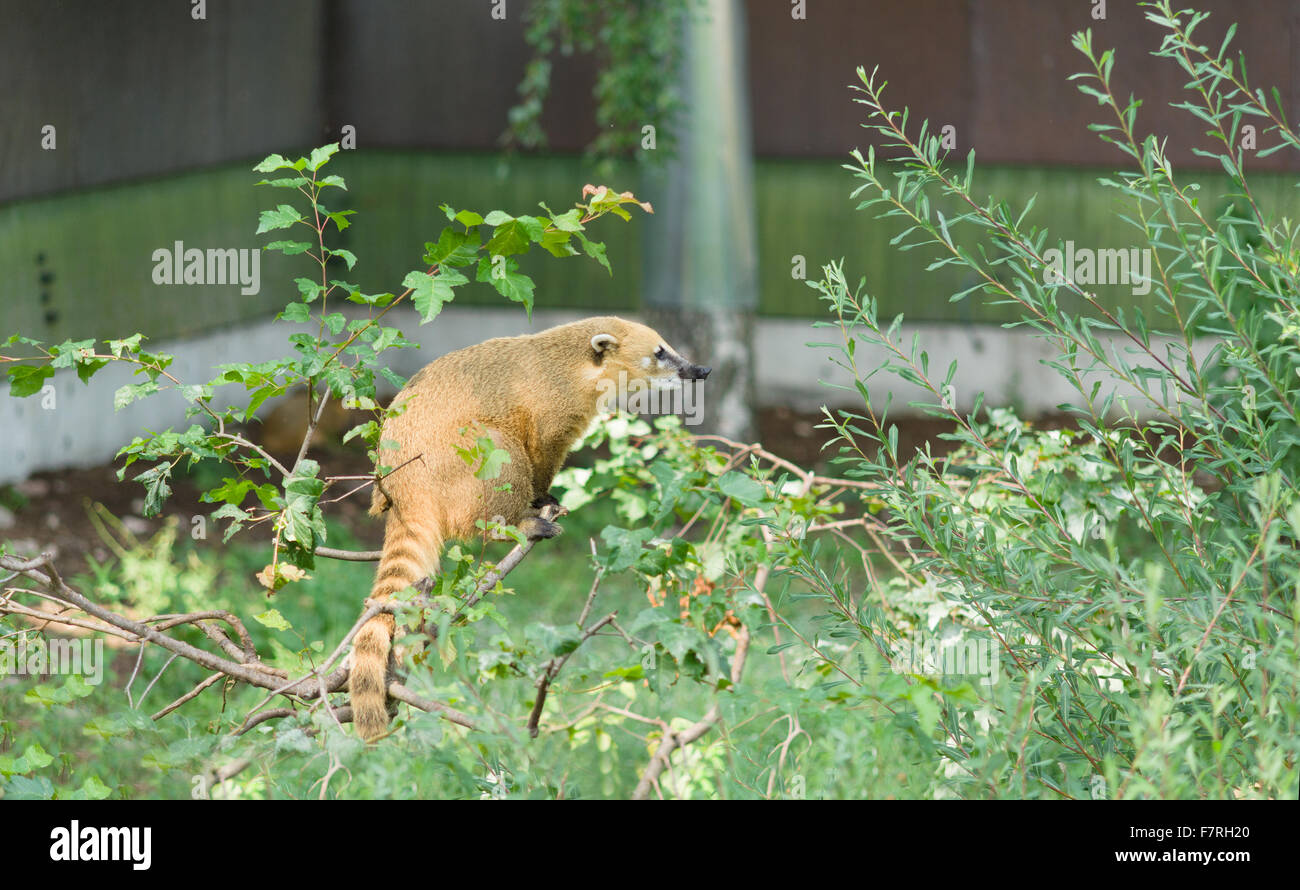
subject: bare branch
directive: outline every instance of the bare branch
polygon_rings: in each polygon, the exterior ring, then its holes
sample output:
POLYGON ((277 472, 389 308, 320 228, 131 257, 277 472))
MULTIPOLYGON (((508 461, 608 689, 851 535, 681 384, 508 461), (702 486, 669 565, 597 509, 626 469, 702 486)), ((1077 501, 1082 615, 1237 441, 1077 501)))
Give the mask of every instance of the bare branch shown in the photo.
POLYGON ((389 684, 387 691, 390 697, 427 712, 437 713, 442 718, 470 729, 479 729, 478 725, 473 719, 443 703, 420 697, 400 683, 393 682, 389 684))
MULTIPOLYGON (((310 416, 309 423, 298 453, 293 464, 293 469, 296 471, 306 454, 325 410, 331 397, 330 391, 327 387, 320 400, 314 415, 310 416)), ((308 410, 310 414, 311 397, 316 393, 310 385, 307 389, 308 403, 308 410)))
POLYGON ((369 562, 378 561, 382 555, 382 551, 378 550, 368 551, 353 551, 322 547, 317 547, 315 551, 316 556, 348 561, 369 562))
MULTIPOLYGON (((704 735, 720 721, 721 713, 718 703, 714 703, 700 720, 681 732, 675 732, 664 723, 664 736, 631 796, 633 800, 647 799, 652 786, 657 786, 659 775, 669 766, 671 754, 678 748, 684 748, 704 735)), ((731 676, 733 684, 739 683, 744 667, 750 639, 748 631, 742 624, 738 631, 736 652, 732 662, 731 676)))
POLYGON ((155 721, 160 719, 196 697, 213 684, 225 678, 226 675, 220 672, 215 672, 197 685, 191 691, 180 697, 167 706, 152 715, 151 719, 155 721))
POLYGON ((531 738, 537 738, 539 731, 539 723, 549 689, 556 676, 579 647, 598 632, 602 628, 615 620, 618 612, 612 612, 586 630, 576 646, 562 657, 553 658, 547 665, 537 683, 537 695, 527 722, 527 728, 531 738))

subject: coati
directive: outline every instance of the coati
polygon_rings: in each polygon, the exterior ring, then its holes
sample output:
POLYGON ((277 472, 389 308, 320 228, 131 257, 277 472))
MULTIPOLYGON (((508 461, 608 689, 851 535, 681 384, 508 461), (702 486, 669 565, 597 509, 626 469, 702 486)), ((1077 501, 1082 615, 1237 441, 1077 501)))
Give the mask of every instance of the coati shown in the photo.
MULTIPOLYGON (((370 601, 381 601, 409 586, 422 584, 437 568, 445 541, 481 534, 475 520, 494 520, 514 525, 532 540, 557 536, 561 527, 540 515, 541 508, 556 503, 548 488, 571 448, 601 409, 613 409, 605 396, 631 388, 680 386, 682 380, 703 380, 712 369, 693 364, 676 352, 650 327, 615 317, 594 317, 523 336, 493 339, 444 355, 418 372, 392 402, 397 412, 384 423, 380 443, 391 441, 399 447, 381 447, 381 463, 395 469, 375 484, 370 514, 386 514, 385 538, 370 601), (471 449, 482 435, 511 455, 496 479, 479 479, 457 449, 471 449)), ((393 615, 383 614, 368 620, 354 639, 349 685, 354 722, 360 736, 370 742, 385 732, 389 719, 386 690, 392 665, 393 615)))

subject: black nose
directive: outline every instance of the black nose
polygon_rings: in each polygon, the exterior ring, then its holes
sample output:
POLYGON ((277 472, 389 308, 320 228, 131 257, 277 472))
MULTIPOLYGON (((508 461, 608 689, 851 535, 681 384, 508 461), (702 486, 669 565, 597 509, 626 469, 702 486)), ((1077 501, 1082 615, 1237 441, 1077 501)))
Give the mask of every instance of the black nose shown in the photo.
POLYGON ((688 379, 703 379, 707 378, 711 371, 711 367, 695 366, 691 369, 690 378, 688 379))

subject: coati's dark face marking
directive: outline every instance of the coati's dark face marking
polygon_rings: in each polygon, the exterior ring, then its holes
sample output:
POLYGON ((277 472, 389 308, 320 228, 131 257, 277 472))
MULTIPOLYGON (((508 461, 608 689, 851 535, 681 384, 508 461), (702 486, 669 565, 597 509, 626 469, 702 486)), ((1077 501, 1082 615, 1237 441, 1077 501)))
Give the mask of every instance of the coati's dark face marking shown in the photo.
POLYGON ((676 374, 678 378, 688 380, 706 379, 711 371, 711 367, 695 365, 662 343, 656 350, 652 357, 655 367, 659 369, 665 369, 676 374))

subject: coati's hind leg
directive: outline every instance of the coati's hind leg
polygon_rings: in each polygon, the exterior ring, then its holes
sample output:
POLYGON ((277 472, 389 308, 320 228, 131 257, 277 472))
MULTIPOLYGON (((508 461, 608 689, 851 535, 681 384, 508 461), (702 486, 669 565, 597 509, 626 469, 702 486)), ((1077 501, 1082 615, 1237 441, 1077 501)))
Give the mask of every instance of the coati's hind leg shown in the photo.
POLYGON ((562 533, 563 529, 555 520, 566 512, 554 498, 550 498, 550 502, 541 507, 537 515, 531 515, 526 517, 518 523, 518 527, 529 540, 536 540, 554 538, 562 533))

